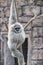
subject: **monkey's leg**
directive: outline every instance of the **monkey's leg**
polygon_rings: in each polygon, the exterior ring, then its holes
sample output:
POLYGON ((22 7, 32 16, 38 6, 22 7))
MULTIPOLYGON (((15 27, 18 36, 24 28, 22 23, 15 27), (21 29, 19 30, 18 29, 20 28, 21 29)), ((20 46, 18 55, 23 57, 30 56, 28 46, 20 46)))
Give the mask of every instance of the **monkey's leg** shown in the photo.
MULTIPOLYGON (((23 55, 22 45, 18 48, 19 50, 23 55)), ((18 63, 21 63, 18 65, 22 65, 22 62, 20 61, 21 59, 19 61, 19 57, 18 59, 18 63)), ((24 65, 25 65, 25 64, 24 63, 24 65)))
POLYGON ((24 57, 22 53, 18 50, 16 50, 18 49, 14 47, 12 50, 12 51, 14 54, 18 59, 18 64, 21 65, 25 65, 24 57))
MULTIPOLYGON (((22 49, 22 45, 17 49, 22 53, 23 53, 22 49)), ((13 52, 11 53, 13 57, 16 57, 13 52)))

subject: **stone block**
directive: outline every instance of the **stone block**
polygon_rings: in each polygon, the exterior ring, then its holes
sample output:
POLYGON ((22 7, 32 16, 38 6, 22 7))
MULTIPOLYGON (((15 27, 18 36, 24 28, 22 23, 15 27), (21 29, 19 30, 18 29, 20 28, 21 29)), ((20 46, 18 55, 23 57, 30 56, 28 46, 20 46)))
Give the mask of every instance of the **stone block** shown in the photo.
POLYGON ((43 7, 41 7, 41 14, 43 14, 43 7))
POLYGON ((42 38, 34 38, 33 41, 33 47, 36 48, 43 48, 43 45, 42 38))
POLYGON ((2 11, 0 11, 0 19, 2 17, 3 19, 4 15, 4 12, 2 11))
POLYGON ((7 30, 5 24, 3 24, 2 28, 2 32, 6 32, 7 30))
POLYGON ((27 17, 21 16, 23 17, 19 17, 19 21, 24 23, 29 22, 29 21, 31 18, 32 17, 27 17))
POLYGON ((34 26, 39 25, 37 26, 42 26, 43 18, 43 17, 41 17, 34 19, 32 26, 33 25, 34 26))
POLYGON ((7 0, 1 0, 1 6, 9 6, 7 4, 7 0))
POLYGON ((24 6, 23 9, 23 14, 26 16, 33 16, 33 14, 29 6, 24 6))
POLYGON ((24 15, 31 16, 40 14, 40 7, 36 6, 25 6, 24 5, 23 10, 24 15))
POLYGON ((18 17, 22 16, 22 9, 20 8, 18 8, 18 17))
POLYGON ((8 17, 10 16, 10 11, 7 9, 5 12, 5 16, 8 17))
POLYGON ((26 5, 28 3, 24 0, 17 0, 17 5, 20 6, 26 5))

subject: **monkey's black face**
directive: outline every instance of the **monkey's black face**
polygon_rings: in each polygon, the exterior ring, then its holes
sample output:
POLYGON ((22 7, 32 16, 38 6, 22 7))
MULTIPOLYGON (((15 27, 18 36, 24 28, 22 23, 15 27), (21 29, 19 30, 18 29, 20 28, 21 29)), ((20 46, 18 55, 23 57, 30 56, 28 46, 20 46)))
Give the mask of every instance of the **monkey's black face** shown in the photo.
POLYGON ((18 32, 19 32, 21 28, 19 24, 18 26, 17 23, 14 27, 15 31, 18 32))

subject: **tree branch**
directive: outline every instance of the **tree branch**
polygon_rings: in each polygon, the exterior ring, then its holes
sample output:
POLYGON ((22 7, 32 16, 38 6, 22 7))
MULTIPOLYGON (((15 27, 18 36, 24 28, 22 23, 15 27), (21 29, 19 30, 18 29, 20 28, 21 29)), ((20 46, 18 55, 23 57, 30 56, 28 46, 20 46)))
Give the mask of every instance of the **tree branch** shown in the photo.
POLYGON ((28 26, 31 22, 37 18, 41 17, 42 15, 43 17, 43 14, 42 14, 38 16, 35 16, 28 21, 28 22, 24 27, 25 30, 27 28, 25 27, 29 27, 28 26))
MULTIPOLYGON (((38 16, 34 16, 32 19, 31 17, 30 21, 24 26, 24 30, 31 22, 31 21, 35 20, 35 19, 40 17, 43 16, 43 14, 42 14, 38 16)), ((19 44, 18 44, 17 48, 19 48, 23 43, 19 44)))

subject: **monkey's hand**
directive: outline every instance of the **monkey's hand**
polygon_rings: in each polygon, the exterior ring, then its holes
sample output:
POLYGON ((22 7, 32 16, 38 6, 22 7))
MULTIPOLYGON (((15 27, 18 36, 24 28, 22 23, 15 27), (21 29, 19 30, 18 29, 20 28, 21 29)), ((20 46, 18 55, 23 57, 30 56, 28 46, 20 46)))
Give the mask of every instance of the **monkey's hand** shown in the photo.
POLYGON ((18 48, 24 43, 20 43, 17 45, 17 49, 18 48))

